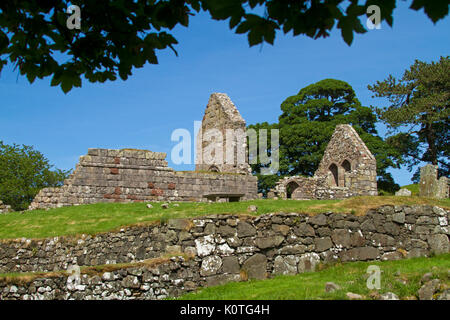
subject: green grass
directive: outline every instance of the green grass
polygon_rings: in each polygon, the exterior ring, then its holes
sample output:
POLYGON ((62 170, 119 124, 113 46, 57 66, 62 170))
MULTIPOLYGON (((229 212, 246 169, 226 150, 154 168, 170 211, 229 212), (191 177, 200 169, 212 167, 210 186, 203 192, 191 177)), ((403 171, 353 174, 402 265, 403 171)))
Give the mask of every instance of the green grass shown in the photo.
POLYGON ((144 224, 176 218, 186 218, 216 214, 247 214, 248 205, 256 205, 258 209, 257 215, 268 213, 287 212, 293 212, 314 214, 328 211, 346 213, 363 214, 370 208, 375 208, 385 204, 421 204, 438 205, 450 209, 450 200, 437 200, 413 197, 356 197, 340 201, 336 200, 309 200, 305 201, 287 200, 256 200, 240 202, 222 203, 179 203, 178 208, 171 203, 169 209, 161 209, 161 203, 153 203, 153 209, 148 209, 145 203, 131 203, 127 204, 113 203, 103 203, 59 208, 46 211, 42 210, 9 213, 0 215, 0 239, 29 238, 42 238, 68 235, 93 234, 115 230, 121 227, 139 224, 144 224))
POLYGON ((350 292, 362 295, 367 299, 375 298, 374 293, 382 294, 388 292, 395 292, 402 300, 415 295, 421 286, 420 281, 424 273, 433 272, 433 277, 441 279, 445 286, 449 287, 450 254, 446 254, 429 258, 416 258, 396 261, 374 262, 352 262, 325 267, 322 271, 306 273, 293 276, 280 276, 267 280, 256 280, 245 282, 235 282, 215 287, 205 288, 178 298, 184 300, 308 300, 335 299, 347 299, 346 293, 350 292), (378 265, 381 270, 381 290, 369 290, 366 285, 368 276, 366 272, 369 265, 378 265), (339 285, 341 289, 332 293, 326 293, 324 289, 326 282, 333 282, 339 285), (404 285, 401 281, 407 281, 404 285))
POLYGON ((413 197, 414 196, 418 196, 419 194, 419 184, 409 184, 411 185, 407 185, 400 188, 405 188, 411 191, 413 197))

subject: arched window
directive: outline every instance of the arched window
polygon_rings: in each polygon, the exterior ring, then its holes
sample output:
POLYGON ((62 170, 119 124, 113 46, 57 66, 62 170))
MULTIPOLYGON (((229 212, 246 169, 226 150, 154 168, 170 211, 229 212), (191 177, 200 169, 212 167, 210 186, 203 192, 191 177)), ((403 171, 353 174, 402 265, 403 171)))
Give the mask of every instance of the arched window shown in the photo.
POLYGON ((292 197, 293 192, 299 187, 299 184, 293 180, 286 185, 286 195, 288 199, 291 199, 292 197))
POLYGON ((344 160, 342 163, 342 166, 346 172, 352 171, 351 170, 351 165, 349 161, 348 160, 344 160))
POLYGON ((334 163, 329 166, 329 170, 331 173, 333 177, 333 182, 332 180, 333 186, 339 186, 338 179, 338 168, 334 163))

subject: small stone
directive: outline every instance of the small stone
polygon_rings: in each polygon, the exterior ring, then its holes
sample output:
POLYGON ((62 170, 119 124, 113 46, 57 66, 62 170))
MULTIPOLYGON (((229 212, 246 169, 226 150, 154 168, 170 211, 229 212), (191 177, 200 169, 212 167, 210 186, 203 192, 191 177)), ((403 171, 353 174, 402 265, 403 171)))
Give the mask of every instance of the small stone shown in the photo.
POLYGON ((267 276, 266 268, 267 266, 267 259, 265 255, 257 253, 245 261, 242 267, 242 269, 246 274, 249 280, 250 279, 265 279, 267 276))
POLYGON ((340 290, 341 288, 341 287, 333 282, 327 282, 325 285, 325 292, 329 293, 332 292, 337 291, 335 290, 340 290))
POLYGON ((148 204, 145 206, 149 209, 153 208, 153 205, 149 204, 148 204))
POLYGON ((398 212, 394 214, 392 220, 397 223, 401 224, 405 223, 405 213, 401 211, 402 212, 398 212))
POLYGON ((248 212, 255 213, 257 212, 257 206, 253 205, 250 205, 247 209, 248 212))
POLYGON ((163 203, 162 205, 161 203, 161 208, 164 209, 168 209, 169 208, 169 204, 167 203, 163 203))
POLYGON ((346 295, 350 300, 361 300, 364 298, 361 295, 350 292, 347 292, 346 295))
POLYGON ((432 300, 434 295, 438 289, 440 284, 440 280, 436 279, 427 282, 418 290, 418 294, 419 300, 432 300))
POLYGON ((179 207, 179 204, 176 203, 172 205, 175 207, 179 207))
POLYGON ((422 278, 421 279, 421 283, 423 284, 431 280, 433 276, 434 275, 430 272, 425 274, 424 274, 422 278))
POLYGON ((437 300, 450 300, 450 289, 445 290, 442 294, 440 294, 437 298, 437 300))
POLYGON ((395 193, 395 196, 411 196, 412 194, 413 193, 409 190, 405 188, 403 188, 399 190, 395 193))
POLYGON ((208 276, 216 274, 222 265, 222 259, 218 256, 209 256, 205 258, 204 258, 201 265, 200 274, 202 276, 208 276))
POLYGON ((391 292, 386 292, 388 293, 385 293, 380 296, 380 300, 399 300, 399 297, 395 294, 391 292))

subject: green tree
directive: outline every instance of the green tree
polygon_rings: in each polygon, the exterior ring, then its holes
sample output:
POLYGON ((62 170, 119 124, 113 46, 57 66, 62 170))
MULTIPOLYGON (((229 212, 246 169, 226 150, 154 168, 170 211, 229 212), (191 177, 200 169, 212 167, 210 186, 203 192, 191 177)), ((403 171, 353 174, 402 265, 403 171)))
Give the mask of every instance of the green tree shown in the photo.
MULTIPOLYGON (((246 34, 250 47, 264 42, 273 44, 277 32, 291 33, 295 36, 304 35, 315 39, 328 37, 333 28, 339 28, 346 44, 352 44, 354 32, 361 33, 367 32, 364 27, 367 16, 367 8, 371 5, 379 5, 382 21, 386 21, 391 27, 397 0, 366 0, 364 4, 359 0, 164 0, 135 1, 131 0, 41 0, 1 0, 0 5, 0 72, 8 60, 17 67, 21 75, 26 75, 31 84, 36 78, 52 77, 51 86, 60 86, 65 93, 82 85, 82 77, 92 82, 114 81, 119 77, 125 81, 132 73, 133 68, 143 67, 146 63, 158 64, 157 51, 170 48, 176 53, 174 46, 178 42, 169 31, 179 25, 188 27, 190 17, 201 11, 207 11, 214 20, 228 20, 230 29, 239 34, 246 34), (81 10, 81 29, 69 30, 66 25, 68 17, 67 11, 69 4, 78 6, 81 10)), ((426 15, 434 22, 444 18, 448 13, 448 0, 412 0, 410 8, 417 11, 423 9, 426 15)))
MULTIPOLYGON (((258 192, 266 196, 268 191, 275 186, 276 182, 280 179, 279 173, 279 169, 278 171, 268 175, 266 174, 261 174, 263 168, 268 169, 272 163, 263 164, 260 158, 261 152, 265 153, 268 157, 272 157, 272 146, 271 144, 272 138, 271 134, 273 129, 279 129, 277 124, 270 124, 265 122, 247 126, 247 130, 255 130, 258 141, 258 145, 257 156, 254 164, 251 164, 252 174, 258 177, 258 192), (260 130, 266 130, 267 136, 267 140, 263 143, 266 143, 267 148, 264 150, 261 149, 260 130)), ((252 163, 254 159, 250 153, 249 159, 251 163, 252 163)), ((251 145, 249 140, 247 145, 251 145)))
MULTIPOLYGON (((277 125, 280 131, 280 169, 277 174, 278 178, 285 176, 296 175, 312 176, 317 169, 326 147, 335 129, 337 124, 351 124, 355 129, 377 160, 377 171, 379 188, 391 192, 399 188, 388 171, 388 167, 398 167, 402 160, 401 154, 394 148, 384 141, 377 133, 375 126, 377 120, 375 115, 370 108, 362 106, 357 98, 353 89, 349 84, 343 81, 332 79, 325 79, 301 89, 298 94, 287 98, 281 105, 282 112, 277 125)), ((275 184, 273 178, 266 178, 265 184, 275 184)), ((253 165, 252 167, 256 173, 260 167, 253 165)), ((250 127, 256 127, 261 126, 258 124, 250 127)))
MULTIPOLYGON (((428 162, 439 166, 439 174, 448 176, 450 172, 449 156, 450 152, 449 134, 450 130, 450 57, 441 57, 439 61, 428 63, 416 60, 414 64, 398 79, 391 75, 382 82, 378 81, 373 85, 367 86, 377 97, 388 98, 389 104, 385 107, 373 107, 379 117, 387 126, 392 134, 388 139, 389 144, 394 146, 403 154, 409 170, 421 162, 428 162)), ((417 171, 412 180, 417 182, 419 176, 417 171)))
POLYGON ((65 171, 57 169, 53 170, 47 159, 38 151, 31 146, 24 145, 20 146, 15 144, 11 145, 7 145, 0 141, 0 200, 9 205, 15 210, 26 210, 40 189, 48 187, 54 187, 62 185, 64 180, 69 175, 69 171, 65 171))

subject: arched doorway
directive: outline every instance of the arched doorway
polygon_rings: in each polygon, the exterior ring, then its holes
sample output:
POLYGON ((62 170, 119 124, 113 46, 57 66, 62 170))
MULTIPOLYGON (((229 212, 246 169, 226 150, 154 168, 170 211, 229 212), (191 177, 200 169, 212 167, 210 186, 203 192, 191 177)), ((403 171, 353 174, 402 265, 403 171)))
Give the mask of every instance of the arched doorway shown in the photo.
POLYGON ((329 166, 329 172, 331 172, 333 179, 329 182, 331 182, 332 186, 339 186, 338 173, 338 168, 334 163, 329 166))
POLYGON ((286 193, 287 199, 291 199, 292 197, 293 192, 299 187, 299 184, 293 180, 286 185, 286 193))

